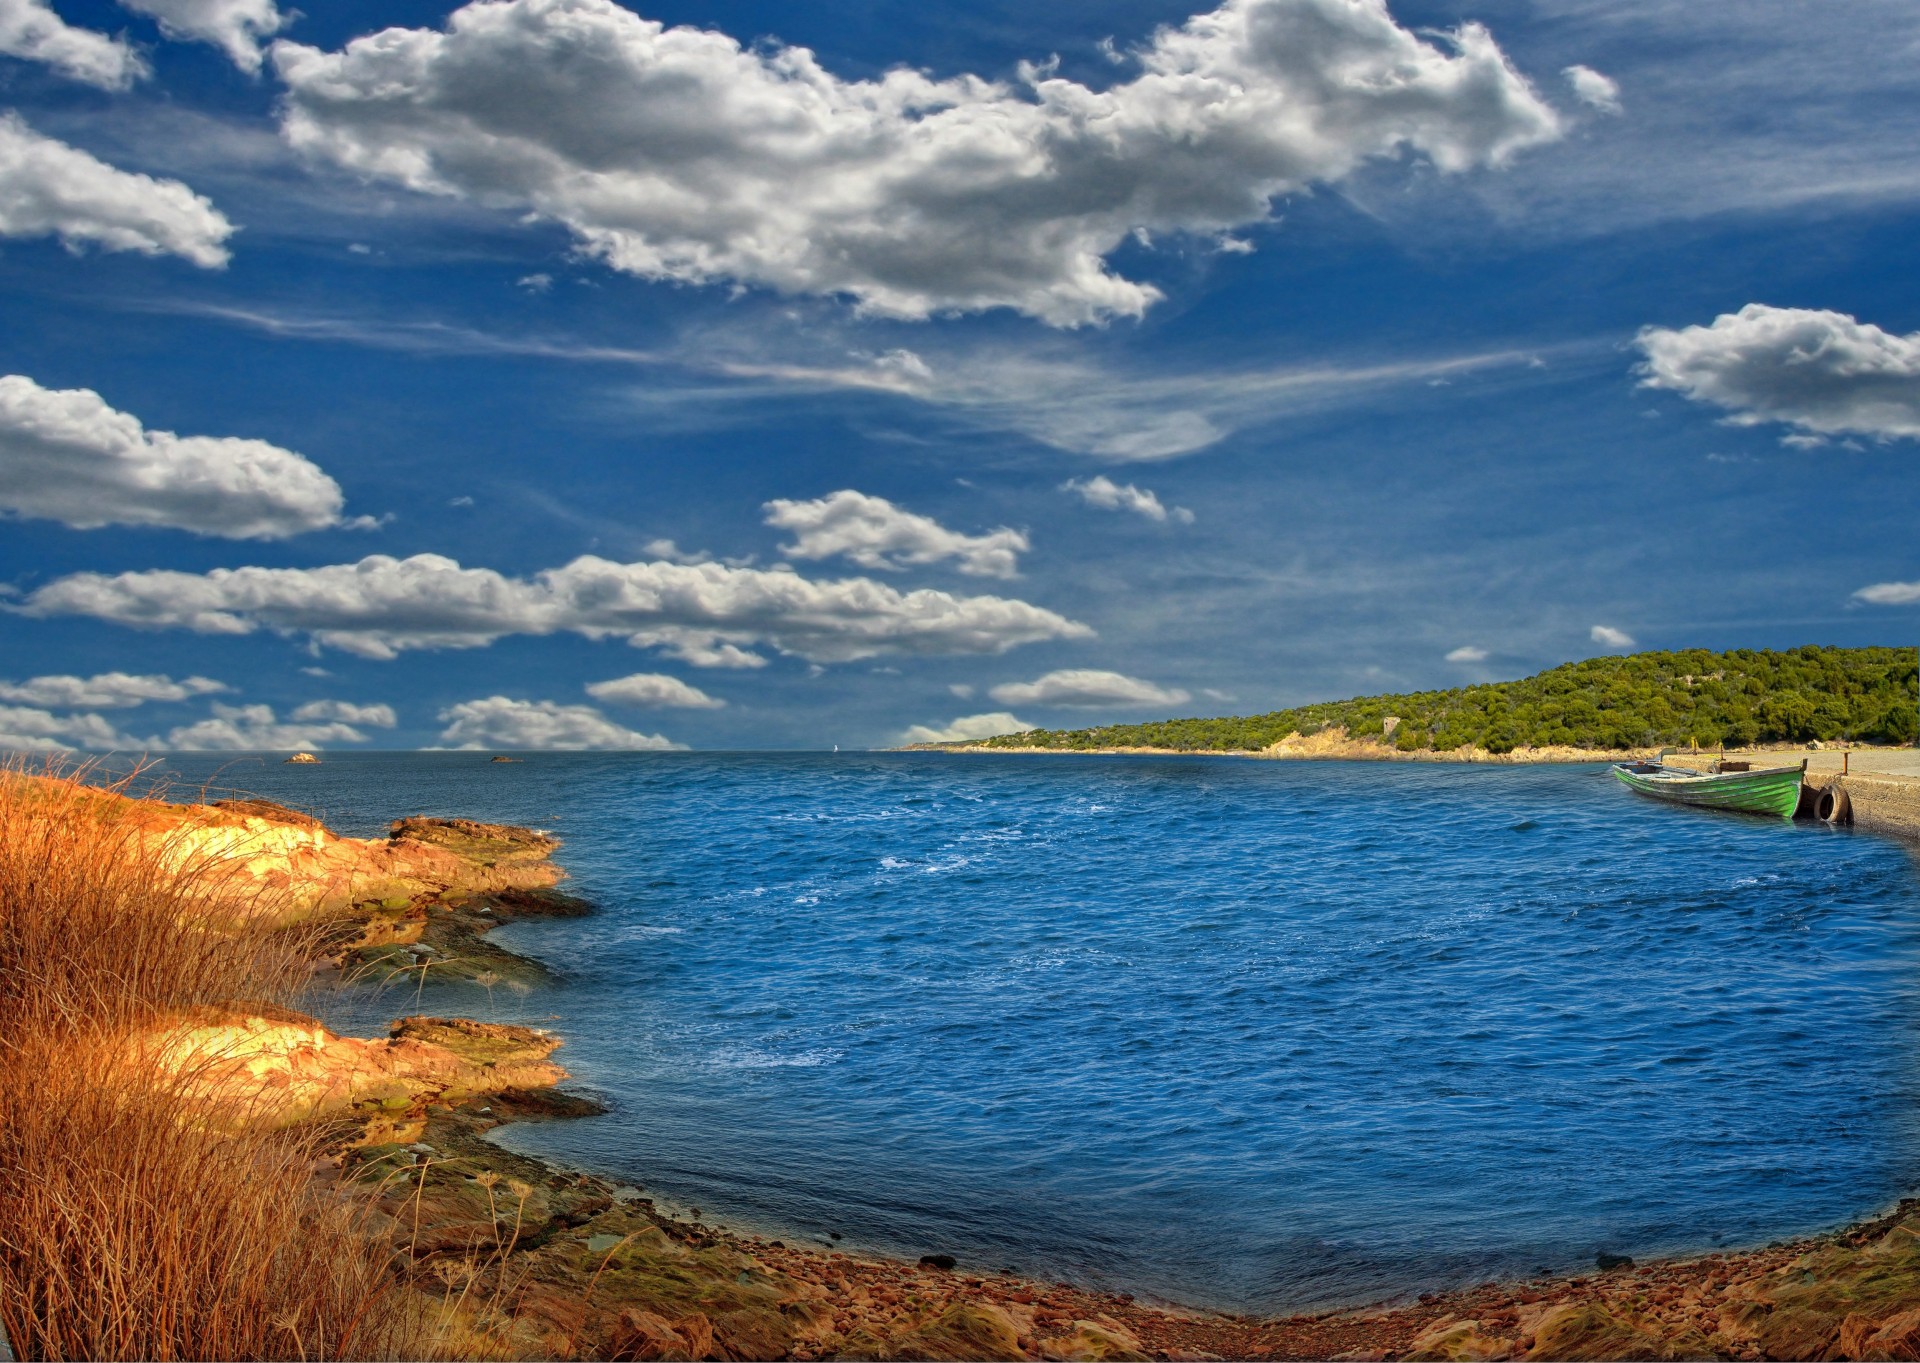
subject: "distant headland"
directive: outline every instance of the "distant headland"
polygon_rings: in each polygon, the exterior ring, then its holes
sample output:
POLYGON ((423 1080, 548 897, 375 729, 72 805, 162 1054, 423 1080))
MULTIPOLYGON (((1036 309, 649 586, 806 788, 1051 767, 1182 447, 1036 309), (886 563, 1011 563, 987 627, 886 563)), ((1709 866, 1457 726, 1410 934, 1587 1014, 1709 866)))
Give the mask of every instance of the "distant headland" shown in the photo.
POLYGON ((1646 652, 1566 663, 1523 679, 1433 691, 1363 697, 1240 717, 1184 718, 1066 730, 1039 729, 962 742, 912 745, 932 750, 1103 753, 1162 752, 1427 761, 1595 761, 1671 747, 1742 748, 1764 745, 1850 742, 1881 746, 1912 745, 1920 735, 1920 649, 1887 647, 1846 648, 1807 646, 1780 652, 1760 650, 1646 652))

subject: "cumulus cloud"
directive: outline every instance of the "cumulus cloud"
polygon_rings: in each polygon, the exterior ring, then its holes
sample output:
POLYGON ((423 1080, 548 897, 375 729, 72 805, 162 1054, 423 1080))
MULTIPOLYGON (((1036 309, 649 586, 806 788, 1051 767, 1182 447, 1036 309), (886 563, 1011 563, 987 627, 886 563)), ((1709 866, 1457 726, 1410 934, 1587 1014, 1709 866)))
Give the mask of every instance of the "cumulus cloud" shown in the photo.
POLYGON ((1622 649, 1634 647, 1636 641, 1633 636, 1619 629, 1603 625, 1594 625, 1590 631, 1590 640, 1611 649, 1622 649))
POLYGON ((17 609, 34 616, 82 615, 144 628, 183 628, 206 634, 241 635, 265 628, 368 657, 389 658, 403 650, 482 647, 505 635, 572 632, 595 638, 615 636, 711 666, 752 665, 745 647, 758 643, 817 662, 842 662, 879 655, 999 653, 1025 642, 1092 637, 1091 628, 1015 598, 955 595, 930 589, 902 592, 867 578, 809 581, 785 566, 760 571, 717 564, 619 563, 589 555, 525 579, 467 567, 443 556, 424 554, 402 559, 373 554, 355 563, 309 568, 242 567, 199 574, 162 570, 106 575, 86 572, 54 580, 26 597, 17 609))
POLYGON ((317 700, 302 704, 292 712, 292 719, 303 722, 328 721, 355 726, 394 728, 397 722, 397 715, 392 706, 382 703, 365 704, 335 700, 317 700))
POLYGON ((1853 593, 1854 598, 1870 604, 1883 605, 1904 605, 1920 603, 1920 582, 1885 582, 1867 586, 1853 593))
POLYGON ((210 718, 169 730, 164 747, 172 751, 279 751, 323 748, 333 743, 364 743, 366 736, 344 721, 279 723, 271 706, 262 704, 235 706, 214 703, 210 718))
POLYGON ((964 574, 1010 578, 1017 576, 1017 556, 1031 547, 1026 533, 1003 527, 976 537, 946 529, 933 519, 907 511, 884 499, 848 489, 809 501, 775 500, 765 504, 767 524, 794 532, 795 542, 780 547, 783 555, 811 561, 839 555, 869 569, 894 570, 953 559, 964 574))
POLYGON ((628 705, 673 708, 712 709, 723 708, 726 703, 672 676, 653 673, 636 673, 625 677, 589 684, 585 689, 588 694, 603 701, 628 705))
POLYGON ((1605 75, 1584 65, 1570 65, 1562 71, 1578 100, 1600 112, 1617 115, 1622 112, 1617 83, 1605 75))
POLYGON ((1006 712, 994 712, 959 717, 940 728, 915 724, 904 731, 900 741, 904 743, 933 743, 966 741, 1029 731, 1036 727, 1006 712))
POLYGON ((72 251, 90 245, 111 251, 133 251, 149 255, 173 254, 208 269, 225 265, 230 256, 223 243, 236 229, 210 202, 181 183, 120 170, 83 151, 35 132, 14 113, 0 114, 0 237, 57 236, 72 251))
POLYGON ((1445 655, 1445 660, 1454 663, 1478 663, 1484 661, 1489 655, 1486 649, 1474 646, 1462 646, 1452 650, 1445 655))
POLYGON ((0 376, 0 510, 89 530, 110 524, 161 526, 228 538, 271 540, 340 524, 343 499, 339 485, 304 457, 263 441, 230 437, 178 436, 170 432, 144 429, 138 418, 112 408, 91 389, 49 390, 22 375, 0 376))
POLYGON ((1194 519, 1193 512, 1183 507, 1166 508, 1153 491, 1130 484, 1118 484, 1104 475, 1097 475, 1086 479, 1071 479, 1061 485, 1060 490, 1076 494, 1089 505, 1106 510, 1125 510, 1157 522, 1164 522, 1171 518, 1183 524, 1191 524, 1194 519))
POLYGON ((144 674, 134 675, 116 671, 83 678, 69 674, 37 676, 18 682, 0 680, 0 700, 33 706, 81 709, 130 708, 149 702, 173 702, 229 690, 225 684, 202 676, 191 676, 176 682, 166 675, 144 674))
POLYGON ((0 0, 0 54, 49 65, 67 77, 106 89, 124 89, 145 73, 146 67, 137 54, 122 41, 98 32, 68 25, 42 0, 0 0))
POLYGON ((221 48, 242 70, 257 74, 262 64, 261 42, 287 25, 290 17, 279 12, 273 0, 119 0, 122 6, 154 17, 165 35, 178 41, 201 41, 221 48))
POLYGON ((551 701, 521 701, 498 695, 455 704, 439 714, 447 727, 440 736, 443 743, 468 751, 500 748, 542 750, 676 750, 685 747, 658 735, 650 735, 623 728, 589 705, 561 705, 551 701))
POLYGON ((657 24, 609 0, 500 0, 456 9, 442 31, 390 28, 329 52, 282 40, 272 54, 287 91, 282 130, 297 149, 376 179, 531 211, 569 225, 584 251, 641 277, 701 282, 729 279, 797 294, 850 295, 868 312, 902 318, 1006 306, 1060 326, 1142 314, 1159 291, 1111 272, 1104 258, 1134 232, 1217 234, 1267 217, 1274 196, 1341 179, 1373 157, 1420 156, 1446 173, 1493 165, 1560 134, 1560 121, 1476 23, 1431 42, 1394 23, 1383 0, 1236 0, 1156 34, 1135 52, 1139 75, 1100 91, 1028 65, 1016 84, 895 69, 873 80, 841 80, 804 48, 741 44, 723 33, 657 24))
POLYGON ((1641 329, 1636 341, 1645 354, 1643 386, 1666 389, 1728 410, 1728 422, 1748 426, 1778 421, 1821 436, 1840 434, 1920 438, 1920 333, 1897 335, 1839 312, 1772 307, 1754 302, 1703 327, 1641 329))
POLYGON ((87 713, 55 714, 44 708, 0 704, 0 751, 28 752, 61 751, 76 749, 136 749, 150 745, 120 732, 101 716, 87 713))
POLYGON ((1091 669, 1064 669, 1051 672, 1031 682, 1001 684, 990 689, 989 696, 1005 704, 1030 704, 1076 707, 1101 707, 1113 705, 1179 705, 1190 699, 1190 692, 1175 688, 1163 688, 1147 681, 1111 671, 1091 669))

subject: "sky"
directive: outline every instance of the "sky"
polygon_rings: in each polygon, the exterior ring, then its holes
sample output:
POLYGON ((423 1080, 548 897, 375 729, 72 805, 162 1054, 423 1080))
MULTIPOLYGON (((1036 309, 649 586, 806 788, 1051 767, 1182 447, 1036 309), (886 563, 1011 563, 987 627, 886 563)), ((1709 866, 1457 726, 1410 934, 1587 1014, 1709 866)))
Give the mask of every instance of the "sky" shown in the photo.
POLYGON ((1920 626, 1920 10, 1903 1, 1228 0, 1212 10, 1158 0, 738 2, 328 0, 0 0, 0 748, 136 751, 397 748, 866 748, 950 736, 1211 714, 1522 676, 1570 659, 1640 649, 1912 644, 1920 626))

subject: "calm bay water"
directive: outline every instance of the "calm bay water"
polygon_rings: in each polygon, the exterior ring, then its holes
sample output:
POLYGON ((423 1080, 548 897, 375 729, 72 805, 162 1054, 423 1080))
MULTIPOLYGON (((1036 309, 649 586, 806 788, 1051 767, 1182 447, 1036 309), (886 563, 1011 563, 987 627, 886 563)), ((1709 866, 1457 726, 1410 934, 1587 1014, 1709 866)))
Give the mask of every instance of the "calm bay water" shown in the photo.
MULTIPOLYGON (((627 1179, 722 1223, 913 1256, 930 1252, 1194 1304, 1270 1310, 1366 1301, 1510 1274, 1589 1267, 1597 1249, 1643 1255, 1761 1242, 1845 1222, 1920 1186, 1920 863, 1898 845, 1846 831, 1673 809, 1630 795, 1600 767, 1488 768, 1156 758, 1093 759, 872 754, 534 754, 510 766, 467 754, 333 754, 320 768, 231 764, 215 779, 322 813, 340 833, 372 835, 401 813, 449 814, 550 828, 595 918, 504 928, 501 940, 554 966, 562 982, 527 996, 430 986, 420 1007, 556 1027, 578 1085, 613 1106, 606 1118, 503 1130, 506 1144, 627 1179)), ((417 1009, 410 994, 339 1000, 333 1014, 360 1024, 417 1009)), ((191 788, 219 759, 179 756, 169 764, 191 788)))

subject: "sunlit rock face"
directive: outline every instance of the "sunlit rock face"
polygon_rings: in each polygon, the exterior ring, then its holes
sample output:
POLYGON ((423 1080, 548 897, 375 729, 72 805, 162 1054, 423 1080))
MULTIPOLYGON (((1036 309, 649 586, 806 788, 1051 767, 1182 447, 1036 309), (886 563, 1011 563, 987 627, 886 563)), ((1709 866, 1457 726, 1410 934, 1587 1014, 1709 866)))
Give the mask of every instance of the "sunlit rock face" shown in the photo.
POLYGON ((337 837, 317 819, 265 801, 222 801, 212 805, 180 805, 101 794, 101 817, 131 824, 138 844, 153 851, 169 870, 209 876, 235 901, 258 905, 289 921, 362 903, 417 896, 545 888, 557 883, 564 874, 548 860, 558 841, 523 829, 458 820, 412 818, 396 821, 387 840, 337 837))
POLYGON ((188 1092, 242 1119, 281 1125, 377 1102, 404 1109, 423 1097, 458 1098, 516 1088, 543 1088, 566 1078, 566 1071, 548 1059, 560 1041, 525 1028, 452 1019, 410 1017, 395 1023, 389 1037, 373 1040, 339 1036, 311 1018, 284 1010, 266 1009, 229 1015, 210 1009, 146 1040, 147 1056, 182 1081, 188 1092))

